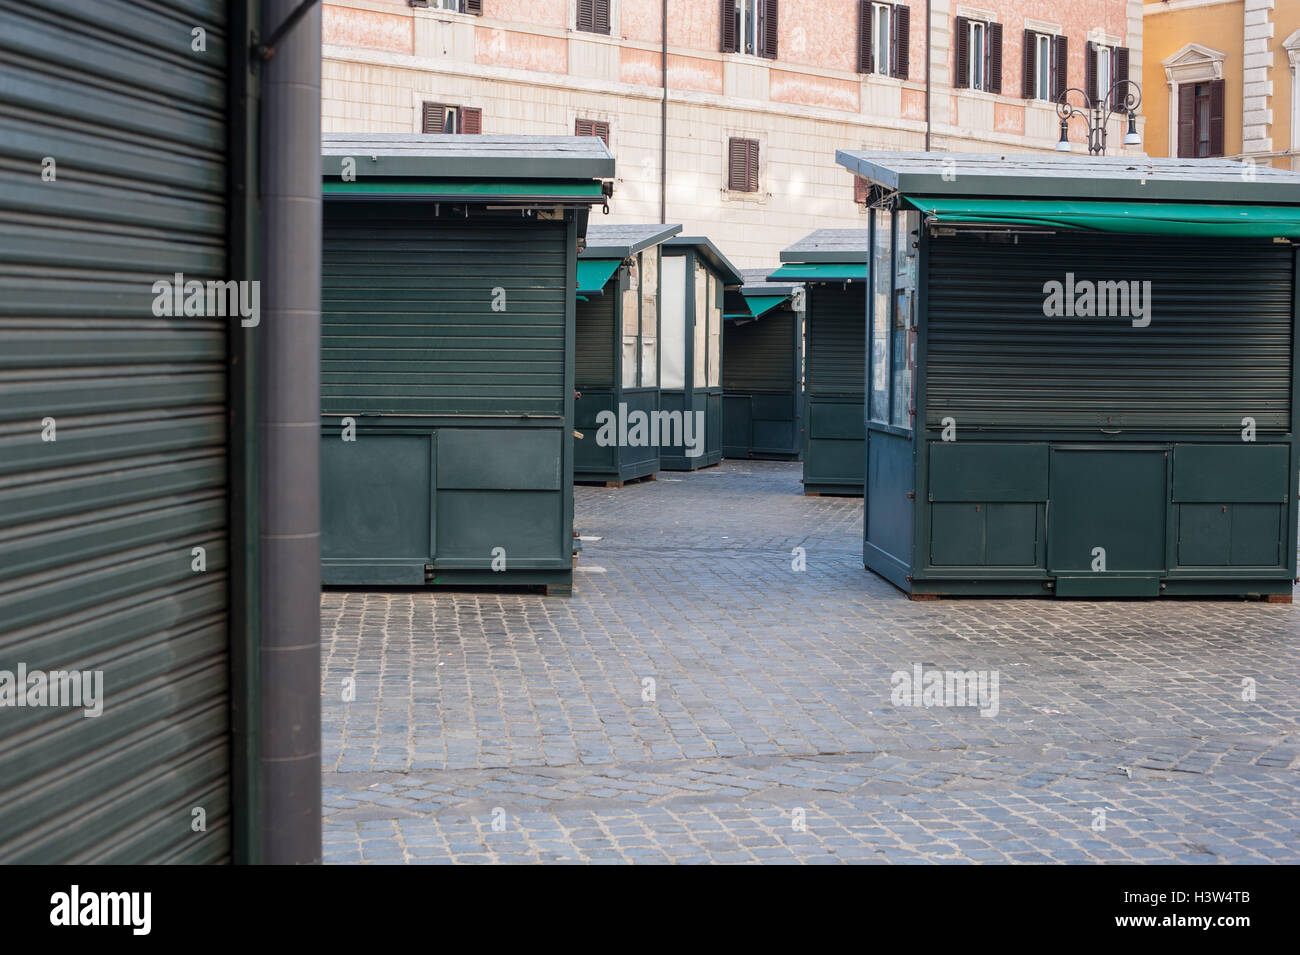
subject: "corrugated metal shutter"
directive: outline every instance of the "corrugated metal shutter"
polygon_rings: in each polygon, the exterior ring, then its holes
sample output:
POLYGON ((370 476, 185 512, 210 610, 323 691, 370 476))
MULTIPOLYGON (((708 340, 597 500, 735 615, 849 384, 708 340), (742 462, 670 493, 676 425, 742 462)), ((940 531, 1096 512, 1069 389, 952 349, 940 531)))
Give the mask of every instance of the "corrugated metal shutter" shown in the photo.
POLYGON ((326 202, 322 294, 322 409, 325 413, 518 414, 564 415, 565 304, 573 292, 565 287, 565 223, 540 222, 522 229, 519 218, 439 221, 431 211, 401 213, 381 204, 326 202))
POLYGON ((227 320, 153 318, 154 281, 223 279, 226 272, 226 4, 215 0, 171 3, 69 1, 5 4, 0 18, 0 179, 0 669, 103 671, 104 715, 87 719, 79 707, 0 708, 0 862, 219 861, 229 857, 231 843, 227 594, 227 320), (192 547, 206 548, 207 572, 192 572, 192 547), (206 29, 206 53, 191 50, 191 30, 206 29), (206 833, 190 828, 195 808, 206 812, 206 833), (55 181, 42 181, 43 158, 54 159, 55 181), (42 420, 54 419, 54 441, 42 440, 42 420))
POLYGON ((617 283, 607 286, 606 294, 592 298, 587 302, 579 302, 576 307, 575 368, 575 384, 580 391, 582 387, 614 387, 614 315, 617 298, 617 283))
POLYGON ((926 415, 928 428, 937 428, 945 415, 955 418, 959 429, 1006 427, 1026 432, 1120 428, 1177 431, 1241 430, 1243 417, 1253 417, 1260 431, 1285 431, 1290 425, 1292 247, 1265 241, 1235 241, 1227 258, 1224 243, 1200 239, 1057 235, 1020 235, 1015 246, 960 236, 933 239, 930 246, 929 333, 926 415), (1079 281, 1151 281, 1151 324, 1137 328, 1126 318, 1045 317, 1045 282, 1065 280, 1068 271, 1079 281))
POLYGON ((864 397, 865 379, 865 286, 854 283, 845 288, 837 284, 813 287, 808 293, 806 377, 809 394, 815 396, 864 397))
POLYGON ((794 314, 787 311, 776 311, 753 322, 742 325, 726 324, 723 357, 724 390, 740 392, 791 391, 794 385, 794 314))

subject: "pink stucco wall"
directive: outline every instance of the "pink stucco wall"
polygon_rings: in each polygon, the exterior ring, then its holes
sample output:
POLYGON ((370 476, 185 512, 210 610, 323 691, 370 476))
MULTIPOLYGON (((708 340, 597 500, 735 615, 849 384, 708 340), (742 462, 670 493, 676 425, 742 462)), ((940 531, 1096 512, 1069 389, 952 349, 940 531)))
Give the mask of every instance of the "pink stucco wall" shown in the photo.
POLYGON ((808 106, 815 106, 857 112, 859 107, 860 82, 818 76, 774 69, 770 72, 769 97, 775 101, 808 106))
POLYGON ((483 0, 483 13, 486 17, 526 24, 563 28, 567 25, 568 9, 567 0, 483 0))
POLYGON ((521 32, 480 27, 475 30, 475 62, 480 64, 555 73, 568 73, 568 44, 564 38, 544 36, 521 32))
POLYGON ((324 44, 407 53, 413 51, 413 22, 409 14, 391 14, 325 4, 322 9, 322 40, 324 44))

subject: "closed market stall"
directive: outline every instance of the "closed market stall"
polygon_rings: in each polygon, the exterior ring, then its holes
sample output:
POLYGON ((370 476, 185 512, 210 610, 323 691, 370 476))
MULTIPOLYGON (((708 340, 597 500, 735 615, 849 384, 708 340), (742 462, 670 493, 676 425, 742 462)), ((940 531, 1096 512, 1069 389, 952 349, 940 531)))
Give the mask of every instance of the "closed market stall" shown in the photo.
POLYGON ((745 279, 709 239, 699 236, 676 236, 661 246, 661 296, 660 385, 662 420, 670 434, 659 436, 661 468, 667 470, 692 470, 717 464, 722 458, 722 324, 726 290, 741 287, 745 279))
POLYGON ((603 204, 614 161, 606 146, 593 136, 567 138, 393 134, 328 136, 324 143, 325 207, 322 314, 322 387, 323 579, 326 584, 525 584, 568 593, 572 580, 574 317, 578 246, 591 206, 603 204))
POLYGON ((926 154, 840 153, 839 162, 874 185, 873 262, 890 263, 891 287, 872 294, 864 564, 915 596, 945 594, 1096 596, 1230 595, 1290 601, 1296 568, 1296 243, 1300 238, 1300 175, 1223 160, 1199 160, 945 155, 955 179, 926 154))
POLYGON ((746 282, 738 292, 728 292, 723 334, 723 453, 727 458, 798 459, 801 446, 802 385, 801 381, 802 349, 802 287, 791 283, 765 281, 769 269, 741 270, 746 282))
POLYGON ((865 324, 866 320, 868 233, 864 230, 817 230, 781 252, 782 266, 770 276, 770 280, 805 283, 804 459, 803 482, 805 494, 862 495, 863 485, 864 433, 862 407, 865 388, 865 324))
POLYGON ((649 426, 659 408, 658 368, 660 243, 682 231, 680 225, 649 224, 589 227, 586 247, 578 259, 575 382, 578 393, 575 408, 577 436, 574 458, 574 480, 613 485, 654 475, 659 469, 659 447, 650 439, 649 426))

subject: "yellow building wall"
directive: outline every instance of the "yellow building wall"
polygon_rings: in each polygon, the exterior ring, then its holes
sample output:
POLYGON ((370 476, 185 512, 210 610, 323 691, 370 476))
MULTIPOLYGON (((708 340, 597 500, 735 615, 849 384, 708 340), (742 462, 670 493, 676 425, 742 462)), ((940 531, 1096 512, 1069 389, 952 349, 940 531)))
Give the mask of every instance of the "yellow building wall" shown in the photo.
MULTIPOLYGON (((1273 150, 1278 151, 1290 150, 1292 142, 1292 130, 1296 112, 1293 97, 1293 78, 1287 54, 1282 45, 1287 38, 1300 29, 1300 0, 1280 0, 1272 12, 1272 18, 1275 28, 1270 47, 1274 54, 1272 110, 1274 123, 1273 130, 1273 150)), ((1300 171, 1300 157, 1292 157, 1290 161, 1282 158, 1274 162, 1274 166, 1300 171)))
MULTIPOLYGON (((1225 156, 1237 155, 1242 149, 1244 6, 1240 0, 1224 4, 1166 11, 1152 11, 1150 4, 1143 9, 1143 112, 1145 116, 1144 143, 1148 155, 1155 157, 1177 156, 1177 142, 1169 143, 1171 96, 1163 61, 1190 43, 1197 43, 1226 54, 1224 63, 1225 97, 1225 156)), ((1279 33, 1278 46, 1287 34, 1279 33)), ((1284 148, 1275 142, 1275 148, 1284 148)))

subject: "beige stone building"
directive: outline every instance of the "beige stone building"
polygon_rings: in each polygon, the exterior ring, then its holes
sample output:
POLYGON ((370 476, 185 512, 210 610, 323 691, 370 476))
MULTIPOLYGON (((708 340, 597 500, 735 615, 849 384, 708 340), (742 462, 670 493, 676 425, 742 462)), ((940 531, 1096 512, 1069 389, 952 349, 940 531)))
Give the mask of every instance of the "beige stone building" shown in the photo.
MULTIPOLYGON (((608 222, 682 221, 688 234, 707 234, 741 267, 773 266, 781 249, 816 228, 864 227, 851 176, 833 162, 835 149, 854 148, 971 151, 1050 151, 1059 139, 1059 122, 1050 100, 1064 87, 1083 87, 1086 76, 1142 77, 1141 0, 937 0, 891 3, 851 0, 330 0, 324 6, 324 131, 603 135, 616 155, 618 173, 608 222)), ((1123 134, 1116 119, 1109 152, 1116 155, 1123 134)), ((1086 150, 1083 131, 1073 130, 1075 149, 1086 150)))

